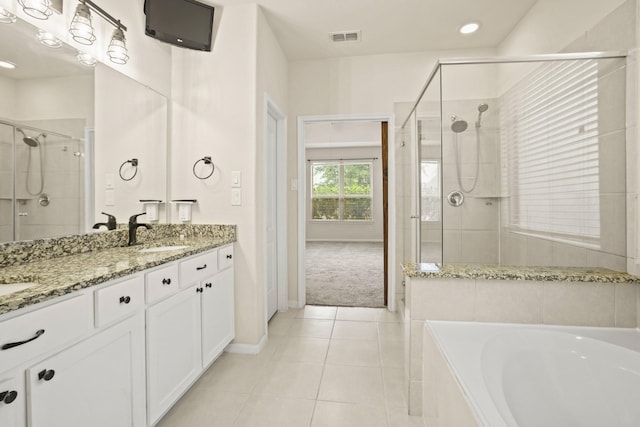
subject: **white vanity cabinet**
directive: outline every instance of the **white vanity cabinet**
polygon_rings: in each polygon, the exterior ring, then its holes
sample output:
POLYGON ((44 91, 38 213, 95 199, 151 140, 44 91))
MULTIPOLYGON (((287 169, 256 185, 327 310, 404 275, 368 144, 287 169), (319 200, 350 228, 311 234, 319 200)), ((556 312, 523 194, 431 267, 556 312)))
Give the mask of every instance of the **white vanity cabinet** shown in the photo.
POLYGON ((27 385, 29 396, 27 409, 30 427, 71 426, 109 427, 116 426, 144 426, 146 418, 145 409, 144 316, 141 312, 61 352, 34 365, 27 370, 27 385))
POLYGON ((17 375, 4 377, 0 375, 0 426, 26 426, 25 417, 26 394, 25 393, 23 376, 17 375))
POLYGON ((148 417, 150 425, 154 424, 180 397, 211 362, 215 360, 234 337, 234 281, 232 257, 220 266, 219 261, 220 253, 232 254, 232 246, 226 246, 180 262, 180 292, 152 306, 147 309, 147 371, 148 417), (225 269, 218 273, 218 265, 225 269), (203 278, 206 272, 211 276, 203 278))

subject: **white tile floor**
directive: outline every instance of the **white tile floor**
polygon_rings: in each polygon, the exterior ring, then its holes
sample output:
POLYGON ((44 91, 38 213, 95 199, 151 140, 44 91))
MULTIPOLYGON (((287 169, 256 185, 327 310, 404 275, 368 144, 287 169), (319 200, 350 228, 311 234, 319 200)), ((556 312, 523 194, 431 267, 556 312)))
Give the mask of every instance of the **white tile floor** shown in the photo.
POLYGON ((421 418, 407 416, 406 388, 404 382, 403 327, 399 316, 384 309, 308 306, 303 309, 276 314, 269 325, 269 345, 257 356, 224 353, 190 390, 159 423, 158 427, 197 427, 201 426, 230 427, 362 427, 412 427, 422 426, 421 418))

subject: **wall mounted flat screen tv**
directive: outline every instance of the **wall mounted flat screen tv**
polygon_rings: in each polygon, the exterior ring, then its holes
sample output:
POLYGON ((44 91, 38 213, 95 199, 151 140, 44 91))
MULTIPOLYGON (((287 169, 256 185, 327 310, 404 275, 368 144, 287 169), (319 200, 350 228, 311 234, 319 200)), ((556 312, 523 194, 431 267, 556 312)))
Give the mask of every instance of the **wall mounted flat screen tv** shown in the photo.
MULTIPOLYGON (((174 45, 196 50, 211 51, 215 34, 214 25, 214 15, 219 15, 219 11, 212 6, 192 0, 145 0, 144 9, 146 17, 145 34, 149 36, 174 45)), ((217 24, 219 16, 215 16, 217 24)))

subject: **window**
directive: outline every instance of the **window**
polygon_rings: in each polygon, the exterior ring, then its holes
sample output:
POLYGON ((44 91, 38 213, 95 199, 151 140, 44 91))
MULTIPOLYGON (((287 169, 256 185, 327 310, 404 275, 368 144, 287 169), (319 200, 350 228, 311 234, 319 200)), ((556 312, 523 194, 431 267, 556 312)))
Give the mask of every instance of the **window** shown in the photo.
POLYGON ((501 108, 501 139, 503 170, 503 188, 508 188, 509 204, 508 222, 512 230, 552 238, 587 244, 597 244, 600 235, 599 159, 598 120, 598 65, 597 61, 587 60, 547 64, 539 68, 524 81, 505 94, 501 108))
POLYGON ((355 220, 366 221, 372 221, 372 163, 362 163, 313 162, 311 166, 311 187, 312 219, 316 220, 339 221, 351 221, 355 220))
POLYGON ((441 207, 440 203, 441 197, 439 171, 439 161, 421 161, 421 176, 420 180, 421 188, 421 221, 440 221, 440 215, 441 207))

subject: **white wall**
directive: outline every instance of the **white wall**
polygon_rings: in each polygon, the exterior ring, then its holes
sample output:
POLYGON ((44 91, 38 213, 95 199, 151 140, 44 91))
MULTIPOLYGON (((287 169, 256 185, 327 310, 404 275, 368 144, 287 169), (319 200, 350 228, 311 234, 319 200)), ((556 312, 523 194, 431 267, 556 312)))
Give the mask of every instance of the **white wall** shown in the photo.
POLYGON ((235 260, 236 282, 236 344, 254 346, 262 340, 266 332, 264 321, 264 289, 262 257, 264 240, 262 188, 262 159, 264 99, 265 92, 285 111, 287 106, 287 61, 257 6, 252 4, 225 7, 213 51, 209 53, 174 49, 171 138, 171 193, 173 198, 194 198, 199 201, 193 212, 193 223, 230 223, 238 226, 235 260), (203 181, 194 177, 191 170, 194 161, 209 154, 217 168, 211 179, 203 181), (242 175, 242 206, 231 206, 231 171, 240 171, 242 175))

